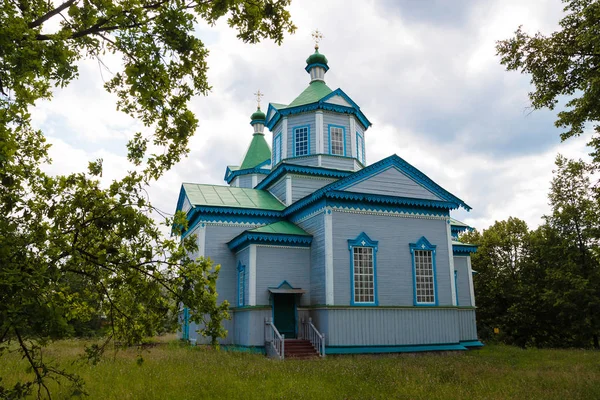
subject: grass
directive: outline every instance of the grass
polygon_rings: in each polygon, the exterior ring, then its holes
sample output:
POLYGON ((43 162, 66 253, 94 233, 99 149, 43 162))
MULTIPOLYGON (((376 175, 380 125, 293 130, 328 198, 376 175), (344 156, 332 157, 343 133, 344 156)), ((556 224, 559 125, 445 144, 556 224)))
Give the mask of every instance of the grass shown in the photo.
MULTIPOLYGON (((275 362, 257 354, 217 351, 200 347, 182 346, 174 342, 152 348, 144 352, 144 361, 140 366, 136 363, 137 349, 108 354, 97 366, 73 363, 81 353, 84 342, 72 340, 56 342, 45 352, 45 358, 54 358, 84 378, 91 399, 286 399, 509 399, 600 399, 600 352, 580 350, 524 350, 507 346, 487 346, 479 350, 459 353, 380 355, 330 356, 323 360, 275 362)), ((26 364, 13 353, 0 358, 0 375, 5 385, 27 378, 26 364)), ((63 398, 68 394, 67 388, 52 384, 54 398, 63 398)))

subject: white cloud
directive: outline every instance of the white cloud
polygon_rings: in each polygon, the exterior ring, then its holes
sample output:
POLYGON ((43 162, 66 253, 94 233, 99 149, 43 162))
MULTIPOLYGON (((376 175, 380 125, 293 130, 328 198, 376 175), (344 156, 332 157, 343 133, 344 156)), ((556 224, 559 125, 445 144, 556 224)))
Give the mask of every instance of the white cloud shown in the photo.
MULTIPOLYGON (((580 157, 586 154, 584 138, 558 144, 559 131, 552 125, 554 114, 538 112, 528 118, 523 111, 527 105, 528 77, 504 71, 495 54, 495 40, 507 38, 521 24, 533 32, 539 29, 547 33, 556 28, 563 7, 558 0, 533 1, 507 0, 462 3, 462 15, 450 18, 444 12, 408 13, 404 6, 416 7, 415 3, 306 0, 292 4, 291 13, 298 28, 297 34, 286 38, 282 46, 266 41, 256 45, 242 44, 223 20, 213 27, 200 23, 196 31, 210 49, 208 79, 213 88, 209 96, 195 98, 190 106, 200 121, 200 127, 191 141, 189 156, 152 186, 150 192, 154 205, 168 213, 174 210, 181 181, 222 184, 226 165, 239 163, 251 139, 250 115, 255 107, 252 93, 260 88, 266 95, 264 102, 290 102, 308 85, 309 77, 304 70, 305 60, 312 52, 311 31, 317 27, 326 35, 320 48, 327 55, 331 69, 325 78, 331 88, 340 87, 354 99, 374 124, 366 137, 368 161, 372 163, 395 152, 475 208, 471 213, 457 213, 458 217, 479 228, 485 228, 495 221, 516 215, 535 227, 547 210, 547 195, 555 153, 580 157)), ((52 138, 54 164, 49 169, 53 174, 85 170, 88 161, 101 157, 105 160, 105 180, 116 178, 129 168, 124 157, 126 139, 142 125, 115 110, 115 98, 104 91, 102 77, 95 62, 81 64, 80 78, 65 89, 57 90, 54 99, 40 104, 34 112, 34 122, 52 138)), ((117 68, 119 60, 109 59, 110 68, 117 68)))

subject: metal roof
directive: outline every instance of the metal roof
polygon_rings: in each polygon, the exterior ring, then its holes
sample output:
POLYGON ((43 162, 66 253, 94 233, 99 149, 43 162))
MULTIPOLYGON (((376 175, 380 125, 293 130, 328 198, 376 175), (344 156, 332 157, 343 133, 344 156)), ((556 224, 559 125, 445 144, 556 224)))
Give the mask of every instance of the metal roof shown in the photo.
POLYGON ((287 221, 280 221, 274 223, 256 228, 248 231, 248 232, 263 233, 281 234, 292 235, 296 235, 311 236, 311 235, 299 227, 292 223, 287 221))
POLYGON ((275 197, 267 191, 263 190, 225 186, 188 183, 184 183, 183 186, 188 199, 193 206, 206 206, 227 207, 281 211, 286 207, 275 197))

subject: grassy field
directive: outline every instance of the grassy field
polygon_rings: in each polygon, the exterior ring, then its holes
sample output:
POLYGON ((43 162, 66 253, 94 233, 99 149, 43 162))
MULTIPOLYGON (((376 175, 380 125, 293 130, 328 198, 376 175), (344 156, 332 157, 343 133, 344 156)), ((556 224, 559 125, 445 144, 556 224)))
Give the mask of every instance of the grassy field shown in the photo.
MULTIPOLYGON (((504 346, 487 346, 480 350, 460 353, 345 356, 329 356, 323 360, 274 362, 256 354, 216 351, 198 347, 181 346, 174 342, 155 347, 144 352, 144 363, 136 365, 137 350, 110 353, 99 365, 71 364, 81 352, 83 341, 62 341, 52 344, 44 357, 57 359, 84 378, 91 399, 263 399, 267 398, 296 399, 385 399, 389 398, 410 399, 600 399, 600 352, 577 350, 525 350, 504 346)), ((0 358, 0 375, 6 385, 27 376, 25 363, 14 355, 0 358)), ((65 397, 66 389, 52 384, 56 399, 65 397)))

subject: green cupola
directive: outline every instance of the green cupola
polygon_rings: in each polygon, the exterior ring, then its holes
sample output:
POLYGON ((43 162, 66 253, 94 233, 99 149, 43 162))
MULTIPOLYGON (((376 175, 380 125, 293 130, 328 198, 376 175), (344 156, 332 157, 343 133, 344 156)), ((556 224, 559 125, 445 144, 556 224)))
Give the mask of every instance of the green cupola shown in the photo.
POLYGON ((311 83, 317 81, 324 82, 324 77, 325 73, 329 70, 328 61, 324 54, 319 53, 318 46, 317 44, 315 47, 315 52, 307 58, 305 70, 310 74, 311 78, 311 83))
POLYGON ((251 120, 250 124, 253 125, 258 123, 262 123, 264 125, 266 118, 266 116, 261 110, 259 106, 256 111, 251 115, 251 120))
POLYGON ((271 151, 264 137, 264 128, 266 116, 261 110, 259 104, 256 111, 251 116, 251 121, 250 123, 254 128, 253 138, 240 166, 241 169, 255 168, 271 159, 271 151))

